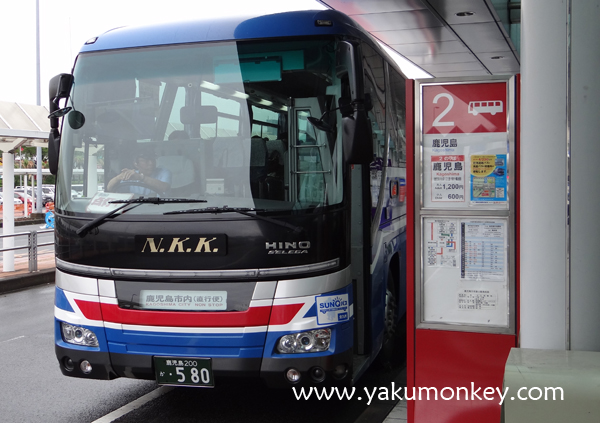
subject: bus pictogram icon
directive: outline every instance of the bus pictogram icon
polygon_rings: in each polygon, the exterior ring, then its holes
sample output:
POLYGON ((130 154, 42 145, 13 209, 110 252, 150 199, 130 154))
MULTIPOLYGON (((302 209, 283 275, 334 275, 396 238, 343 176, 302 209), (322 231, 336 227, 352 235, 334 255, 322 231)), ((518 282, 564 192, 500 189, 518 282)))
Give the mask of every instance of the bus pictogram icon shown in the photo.
POLYGON ((473 101, 469 102, 468 109, 468 113, 472 114, 475 116, 481 113, 489 113, 492 115, 503 112, 503 101, 497 100, 492 101, 473 101))

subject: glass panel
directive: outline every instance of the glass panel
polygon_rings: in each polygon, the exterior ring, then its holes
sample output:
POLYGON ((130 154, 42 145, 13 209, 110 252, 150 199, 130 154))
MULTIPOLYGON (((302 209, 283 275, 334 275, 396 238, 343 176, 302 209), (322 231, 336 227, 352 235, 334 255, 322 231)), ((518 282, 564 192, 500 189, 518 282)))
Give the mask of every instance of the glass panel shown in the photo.
MULTIPOLYGON (((338 204, 343 198, 342 131, 337 128, 342 115, 335 109, 344 89, 336 74, 336 39, 311 39, 280 42, 230 42, 85 53, 79 56, 74 72, 75 80, 70 105, 85 116, 85 124, 77 129, 69 126, 66 118, 63 128, 56 208, 65 212, 80 213, 103 213, 117 207, 109 201, 140 196, 156 196, 207 200, 206 207, 244 207, 268 210, 289 211, 312 207, 309 203, 338 204), (293 132, 290 144, 297 146, 314 145, 291 159, 288 147, 288 114, 295 116, 295 104, 311 103, 306 115, 298 115, 298 131, 293 132), (320 117, 326 111, 331 131, 321 132, 306 120, 309 115, 320 117), (70 193, 75 187, 84 194, 79 198, 70 193), (299 168, 318 173, 298 175, 299 168)), ((161 214, 167 211, 185 208, 174 204, 136 206, 129 214, 161 214)))
POLYGON ((182 139, 189 138, 189 134, 185 131, 184 126, 181 122, 180 118, 180 114, 181 108, 185 106, 185 99, 186 95, 184 87, 178 87, 172 109, 170 114, 167 128, 166 133, 166 139, 170 140, 175 139, 182 139))
POLYGON ((252 134, 254 136, 259 136, 266 140, 277 140, 277 130, 280 119, 280 111, 275 111, 254 106, 252 106, 253 125, 252 134))
POLYGON ((387 128, 390 136, 389 157, 392 166, 397 167, 406 162, 405 151, 406 153, 406 139, 405 92, 405 81, 403 77, 394 70, 390 68, 390 89, 387 91, 390 96, 387 117, 387 128))
POLYGON ((317 135, 315 131, 315 127, 308 122, 307 118, 311 115, 309 111, 301 110, 297 112, 297 169, 297 197, 300 204, 304 204, 305 207, 323 205, 325 201, 325 182, 323 165, 321 159, 320 147, 317 141, 317 135))

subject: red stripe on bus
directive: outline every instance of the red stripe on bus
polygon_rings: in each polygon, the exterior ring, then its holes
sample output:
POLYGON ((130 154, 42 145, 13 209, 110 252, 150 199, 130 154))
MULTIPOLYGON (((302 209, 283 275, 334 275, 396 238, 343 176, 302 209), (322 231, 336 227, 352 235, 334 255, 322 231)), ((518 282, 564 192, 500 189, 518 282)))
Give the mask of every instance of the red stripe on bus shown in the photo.
POLYGON ((238 327, 276 325, 281 325, 289 323, 303 306, 303 304, 293 304, 285 305, 253 307, 241 312, 182 312, 162 311, 130 310, 122 309, 114 304, 102 304, 80 300, 75 300, 86 319, 95 320, 102 320, 113 323, 137 325, 185 327, 238 327))
POLYGON ((245 311, 237 312, 187 312, 165 311, 129 310, 119 308, 117 304, 101 304, 104 321, 109 322, 123 324, 157 326, 188 327, 233 327, 264 326, 268 324, 271 306, 253 307, 245 311))
POLYGON ((269 323, 271 325, 280 325, 287 324, 293 319, 304 304, 300 303, 301 304, 296 304, 278 305, 274 306, 272 311, 271 316, 269 323))
POLYGON ((91 320, 102 321, 102 313, 100 303, 76 299, 74 300, 86 319, 91 320))

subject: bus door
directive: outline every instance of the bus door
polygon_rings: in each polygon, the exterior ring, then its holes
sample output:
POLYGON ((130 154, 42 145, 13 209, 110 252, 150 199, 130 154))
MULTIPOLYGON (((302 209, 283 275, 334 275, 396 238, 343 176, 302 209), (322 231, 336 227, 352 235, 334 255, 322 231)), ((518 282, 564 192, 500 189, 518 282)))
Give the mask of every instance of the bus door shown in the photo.
MULTIPOLYGON (((295 98, 294 107, 290 108, 289 130, 290 138, 290 201, 314 203, 315 206, 326 205, 328 197, 334 195, 333 188, 342 189, 343 184, 333 184, 332 180, 341 180, 344 169, 333 165, 344 161, 335 159, 337 155, 342 155, 342 148, 335 148, 342 145, 342 114, 337 108, 341 94, 328 92, 329 102, 314 98, 295 98), (308 117, 322 118, 327 122, 336 122, 337 126, 327 129, 318 129, 308 121, 308 117), (328 118, 328 114, 336 114, 336 117, 328 118)), ((362 357, 369 353, 367 321, 368 300, 369 266, 370 243, 369 238, 371 217, 370 212, 369 167, 356 164, 349 169, 349 180, 345 182, 351 184, 351 218, 350 227, 351 271, 353 286, 355 332, 354 353, 362 357)))

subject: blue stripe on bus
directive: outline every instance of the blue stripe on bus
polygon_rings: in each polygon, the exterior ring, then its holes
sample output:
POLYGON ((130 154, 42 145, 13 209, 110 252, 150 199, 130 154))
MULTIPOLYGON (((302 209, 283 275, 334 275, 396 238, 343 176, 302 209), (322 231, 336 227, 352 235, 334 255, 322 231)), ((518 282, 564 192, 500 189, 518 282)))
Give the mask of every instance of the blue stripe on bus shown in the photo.
POLYGON ((57 308, 70 312, 74 312, 74 309, 73 309, 65 295, 63 290, 57 287, 55 289, 55 304, 57 308))
POLYGON ((223 358, 258 358, 262 357, 263 347, 235 348, 203 347, 164 346, 154 345, 134 345, 109 342, 109 351, 113 353, 143 355, 157 355, 183 357, 200 357, 223 358))
POLYGON ((163 354, 187 356, 236 357, 248 358, 261 356, 266 332, 250 333, 220 333, 188 333, 154 332, 127 330, 122 330, 106 328, 107 336, 111 352, 152 355, 157 354, 163 354))
POLYGON ((303 317, 303 318, 316 317, 316 300, 311 307, 306 313, 303 317))

